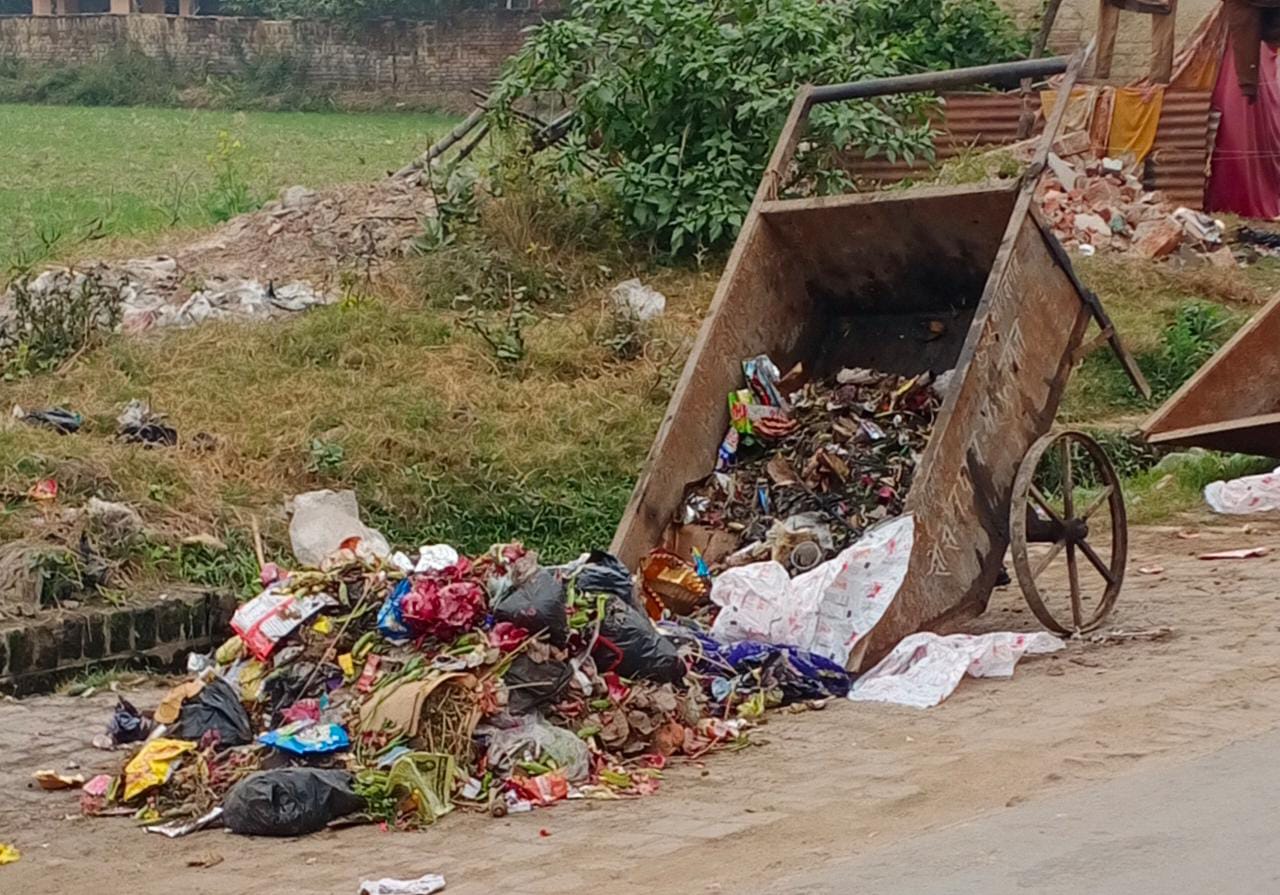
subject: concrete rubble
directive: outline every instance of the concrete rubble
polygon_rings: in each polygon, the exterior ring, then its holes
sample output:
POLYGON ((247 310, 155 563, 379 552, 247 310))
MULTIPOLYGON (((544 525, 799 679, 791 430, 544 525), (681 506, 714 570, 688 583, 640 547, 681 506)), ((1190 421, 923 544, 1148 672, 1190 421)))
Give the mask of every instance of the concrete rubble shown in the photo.
MULTIPOLYGON (((189 327, 208 321, 252 322, 286 317, 339 299, 345 277, 371 277, 385 260, 403 256, 421 230, 421 221, 433 213, 434 202, 426 192, 389 179, 373 184, 355 184, 318 192, 296 185, 283 190, 278 200, 232 220, 196 240, 169 248, 168 253, 139 259, 91 261, 47 270, 31 279, 27 287, 43 300, 58 300, 91 283, 119 296, 120 318, 115 328, 130 334, 165 327, 189 327)), ((0 295, 0 340, 12 322, 13 288, 0 295)))
MULTIPOLYGON (((1223 242, 1223 225, 1202 212, 1169 204, 1160 192, 1146 190, 1136 173, 1136 167, 1121 159, 1091 157, 1086 149, 1067 159, 1051 152, 1047 172, 1037 188, 1037 201, 1044 215, 1060 242, 1086 256, 1101 252, 1127 254, 1156 261, 1177 254, 1185 260, 1201 260, 1214 266, 1236 267, 1235 259, 1223 242)), ((1058 143, 1058 149, 1080 149, 1076 144, 1064 143, 1065 138, 1058 143)))

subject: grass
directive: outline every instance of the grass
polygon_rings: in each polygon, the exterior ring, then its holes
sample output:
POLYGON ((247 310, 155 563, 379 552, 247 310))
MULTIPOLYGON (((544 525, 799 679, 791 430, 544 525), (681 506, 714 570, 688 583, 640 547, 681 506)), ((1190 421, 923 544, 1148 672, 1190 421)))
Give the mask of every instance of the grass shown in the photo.
POLYGON ((88 668, 63 682, 57 689, 58 695, 87 697, 103 690, 116 690, 137 685, 147 680, 146 674, 121 663, 112 663, 88 668))
MULTIPOLYGON (((472 551, 518 536, 560 560, 608 543, 679 369, 671 351, 657 350, 622 363, 596 340, 603 289, 578 296, 577 309, 545 315, 528 333, 528 355, 516 371, 499 367, 479 338, 458 325, 452 312, 430 312, 420 290, 386 284, 379 299, 335 305, 283 324, 257 327, 209 326, 142 339, 118 339, 90 354, 63 377, 36 377, 13 384, 5 397, 24 406, 66 405, 85 413, 86 425, 75 437, 17 425, 0 434, 0 493, 23 495, 33 480, 47 475, 59 478, 64 502, 73 505, 93 494, 129 502, 172 537, 245 531, 250 515, 259 516, 277 552, 287 546, 282 508, 288 495, 318 487, 355 488, 368 517, 398 543, 452 542, 472 551), (184 445, 172 450, 147 450, 113 441, 114 417, 126 400, 144 396, 179 430, 184 445), (212 451, 185 447, 201 431, 214 437, 212 451)), ((654 342, 682 347, 703 313, 715 279, 711 273, 667 272, 652 279, 668 296, 670 305, 654 342)), ((19 513, 0 521, 0 537, 16 535, 24 523, 19 513)))
POLYGON ((242 143, 237 160, 251 193, 270 199, 282 188, 299 182, 316 189, 335 183, 373 179, 411 159, 454 121, 443 115, 396 113, 233 112, 132 107, 73 107, 0 104, 0 158, 5 159, 5 174, 0 180, 0 274, 21 255, 44 254, 42 242, 50 242, 54 254, 74 249, 74 244, 88 236, 137 237, 175 228, 200 228, 214 223, 207 200, 216 186, 216 172, 209 158, 218 151, 219 135, 225 132, 242 143))
POLYGON ((1224 270, 1205 267, 1180 269, 1129 258, 1097 256, 1075 262, 1085 284, 1098 293, 1125 343, 1157 393, 1145 401, 1132 386, 1112 352, 1104 348, 1087 357, 1073 375, 1059 415, 1064 422, 1098 422, 1144 415, 1157 407, 1280 287, 1280 267, 1267 261, 1246 270, 1224 270), (1210 333, 1201 333, 1197 327, 1208 317, 1215 323, 1210 333))
MULTIPOLYGON (((437 249, 387 272, 340 303, 285 322, 254 327, 221 325, 108 340, 58 375, 38 375, 6 385, 6 401, 30 408, 62 405, 85 414, 85 427, 73 437, 0 421, 0 540, 29 531, 34 510, 23 499, 34 480, 56 477, 63 505, 76 506, 91 495, 129 502, 150 526, 130 572, 141 582, 173 577, 242 591, 252 587, 251 519, 262 522, 269 558, 288 561, 286 499, 313 488, 354 488, 368 521, 401 546, 445 540, 471 552, 519 537, 554 561, 607 545, 712 293, 719 270, 657 268, 628 250, 606 226, 607 196, 567 208, 511 171, 500 197, 475 206, 464 189, 442 197, 461 227, 438 233, 437 249), (668 295, 667 312, 637 344, 613 345, 605 303, 611 284, 638 275, 668 295), (115 415, 132 398, 145 398, 178 429, 182 443, 175 449, 148 450, 114 440, 115 415), (485 339, 511 323, 521 309, 513 353, 499 358, 485 339), (225 552, 182 541, 211 534, 227 545, 225 552)), ((145 234, 165 228, 166 172, 213 180, 205 160, 221 131, 234 128, 252 165, 255 191, 375 175, 412 155, 444 121, 409 116, 282 114, 0 106, 0 116, 16 114, 50 126, 41 138, 0 126, 0 144, 26 146, 0 204, 75 222, 106 208, 113 233, 145 234), (121 123, 141 122, 153 140, 129 156, 121 123), (41 150, 64 175, 55 178, 28 159, 41 150), (130 204, 102 185, 128 184, 130 204), (92 153, 88 147, 113 140, 116 153, 92 153)), ((1196 269, 1102 257, 1081 261, 1081 274, 1101 297, 1145 370, 1167 390, 1251 314, 1280 282, 1280 268, 1264 263, 1244 272, 1196 269)), ((1137 398, 1105 350, 1077 371, 1063 407, 1062 421, 1102 428, 1130 483, 1135 519, 1146 522, 1199 503, 1199 489, 1214 477, 1257 470, 1257 460, 1213 456, 1167 472, 1150 471, 1154 458, 1115 434, 1153 406, 1137 398)), ((201 225, 202 204, 184 205, 177 226, 201 225)))

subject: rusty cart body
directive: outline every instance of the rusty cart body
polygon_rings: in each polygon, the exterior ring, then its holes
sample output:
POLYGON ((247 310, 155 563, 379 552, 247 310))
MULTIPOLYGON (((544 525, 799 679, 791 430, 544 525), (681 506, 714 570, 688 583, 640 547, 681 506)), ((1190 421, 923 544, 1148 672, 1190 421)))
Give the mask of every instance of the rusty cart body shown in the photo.
MULTIPOLYGON (((1032 209, 1032 194, 1066 104, 1050 120, 1029 173, 1013 185, 936 187, 794 199, 779 197, 809 111, 818 103, 938 87, 939 75, 800 89, 611 547, 630 566, 652 549, 672 544, 674 517, 689 484, 709 474, 729 419, 724 395, 742 384, 742 359, 768 353, 783 370, 799 361, 818 378, 850 365, 905 375, 954 371, 930 441, 918 466, 904 511, 915 514, 915 541, 906 581, 883 618, 850 660, 853 668, 890 650, 903 636, 922 629, 941 629, 984 610, 1013 537, 1043 541, 1071 553, 1070 508, 1025 510, 1039 493, 1027 472, 1021 500, 1014 489, 1028 453, 1044 453, 1069 374, 1084 352, 1092 322, 1101 330, 1093 341, 1123 349, 1096 298, 1081 287, 1063 250, 1032 209), (944 323, 943 335, 924 340, 920 333, 936 320, 944 323)), ((994 76, 1037 77, 1066 71, 1063 88, 1070 90, 1084 55, 1071 60, 1043 60, 943 73, 944 85, 989 82, 994 76)), ((1106 589, 1117 592, 1123 576, 1124 544, 1120 537, 1104 563, 1106 589)), ((1117 481, 1098 505, 1124 514, 1117 481)), ((1075 623, 1058 628, 1083 630, 1078 608, 1075 623)))
POLYGON ((1280 458, 1280 391, 1275 386, 1280 380, 1280 296, 1276 296, 1255 315, 1143 424, 1143 432, 1150 443, 1163 446, 1191 446, 1280 458))

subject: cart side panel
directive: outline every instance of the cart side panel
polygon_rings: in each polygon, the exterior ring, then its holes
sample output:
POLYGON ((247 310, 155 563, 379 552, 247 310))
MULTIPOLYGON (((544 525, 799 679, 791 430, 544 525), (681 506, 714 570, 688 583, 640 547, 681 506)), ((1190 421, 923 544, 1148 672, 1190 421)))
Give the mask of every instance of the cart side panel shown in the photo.
POLYGON ((744 227, 614 538, 611 550, 630 565, 661 543, 688 484, 711 473, 717 447, 729 423, 726 394, 742 385, 741 360, 767 352, 784 369, 799 360, 812 372, 830 372, 827 355, 847 364, 858 364, 857 344, 875 348, 862 363, 910 374, 930 368, 952 368, 998 251, 1015 195, 1008 187, 924 188, 890 193, 765 202, 744 227), (952 320, 948 336, 927 343, 916 337, 933 319, 952 320), (848 344, 839 344, 836 333, 854 333, 848 344))
POLYGON ((1280 412, 1280 390, 1275 389, 1280 373, 1280 297, 1276 296, 1248 322, 1143 425, 1144 432, 1152 443, 1190 445, 1280 457, 1280 448, 1270 416, 1280 412))
POLYGON ((729 261, 614 538, 611 550, 630 567, 660 542, 689 482, 704 478, 712 469, 717 448, 728 426, 727 393, 742 386, 742 359, 766 352, 781 365, 793 363, 810 353, 812 305, 801 278, 779 247, 773 227, 757 216, 743 231, 729 261))
POLYGON ((923 629, 945 629, 953 621, 975 615, 984 608, 1008 547, 1008 516, 1014 478, 1029 445, 1051 427, 1071 370, 1071 353, 1081 342, 1091 318, 1067 275, 1056 265, 1041 231, 1032 218, 1023 215, 1021 225, 1000 252, 967 337, 954 382, 916 477, 905 508, 916 515, 917 528, 909 573, 903 587, 854 662, 874 661, 907 635, 923 629))

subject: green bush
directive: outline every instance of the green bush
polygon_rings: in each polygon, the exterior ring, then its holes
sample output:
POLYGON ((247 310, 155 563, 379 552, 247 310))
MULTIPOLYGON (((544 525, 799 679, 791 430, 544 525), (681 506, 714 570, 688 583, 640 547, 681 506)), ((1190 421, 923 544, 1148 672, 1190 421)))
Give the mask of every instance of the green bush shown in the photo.
MULTIPOLYGON (((762 169, 799 84, 850 81, 1022 56, 1025 43, 991 0, 726 0, 719 2, 656 3, 651 0, 581 0, 565 18, 543 22, 509 63, 496 91, 495 123, 511 132, 523 126, 506 112, 513 104, 557 100, 577 111, 561 157, 567 176, 589 170, 609 182, 619 198, 622 223, 630 236, 678 256, 732 242, 744 217, 762 169)), ((923 114, 930 101, 919 97, 891 97, 816 107, 810 119, 811 151, 799 153, 800 171, 826 181, 837 171, 840 150, 857 147, 869 155, 910 158, 931 152, 931 132, 923 114)))
POLYGON ((129 105, 168 105, 176 101, 180 76, 171 60, 151 57, 133 48, 124 48, 111 51, 100 58, 80 65, 47 68, 11 62, 0 67, 0 102, 18 102, 102 106, 129 105))

